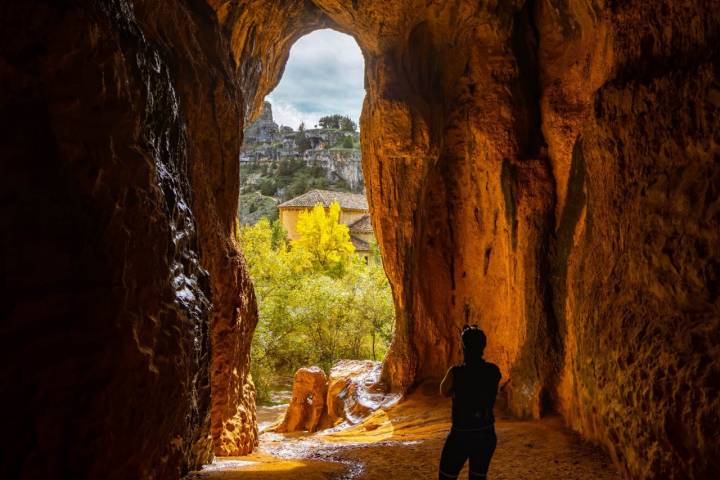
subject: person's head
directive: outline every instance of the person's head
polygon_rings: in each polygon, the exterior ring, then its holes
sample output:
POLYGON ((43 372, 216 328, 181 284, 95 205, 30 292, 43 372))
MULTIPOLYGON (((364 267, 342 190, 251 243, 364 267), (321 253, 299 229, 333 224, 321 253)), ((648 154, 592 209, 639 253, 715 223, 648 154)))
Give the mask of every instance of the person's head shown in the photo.
POLYGON ((482 359, 487 340, 485 333, 476 325, 465 325, 462 330, 461 337, 463 345, 463 350, 465 361, 470 361, 482 359))

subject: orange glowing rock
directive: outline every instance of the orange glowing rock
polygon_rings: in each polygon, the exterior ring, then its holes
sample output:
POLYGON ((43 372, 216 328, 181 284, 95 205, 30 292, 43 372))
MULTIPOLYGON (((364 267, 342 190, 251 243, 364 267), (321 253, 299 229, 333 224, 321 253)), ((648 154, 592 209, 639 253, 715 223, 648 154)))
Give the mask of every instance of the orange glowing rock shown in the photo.
POLYGON ((312 432, 317 430, 325 410, 325 400, 327 393, 327 378, 323 370, 316 366, 305 368, 301 368, 295 373, 292 397, 285 416, 281 424, 276 427, 274 431, 281 432, 307 431, 312 432))

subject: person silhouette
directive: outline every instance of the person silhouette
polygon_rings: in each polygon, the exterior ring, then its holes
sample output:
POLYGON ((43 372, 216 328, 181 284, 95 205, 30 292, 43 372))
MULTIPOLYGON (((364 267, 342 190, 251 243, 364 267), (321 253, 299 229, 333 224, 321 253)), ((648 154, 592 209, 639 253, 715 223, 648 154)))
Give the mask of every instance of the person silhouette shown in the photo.
POLYGON ((494 364, 484 361, 483 355, 487 340, 485 333, 477 325, 465 325, 461 334, 464 358, 464 363, 450 367, 440 385, 441 396, 452 397, 452 427, 445 442, 440 459, 439 480, 457 479, 464 464, 469 458, 469 480, 486 479, 491 459, 496 447, 497 439, 495 434, 493 409, 501 376, 499 368, 494 364))

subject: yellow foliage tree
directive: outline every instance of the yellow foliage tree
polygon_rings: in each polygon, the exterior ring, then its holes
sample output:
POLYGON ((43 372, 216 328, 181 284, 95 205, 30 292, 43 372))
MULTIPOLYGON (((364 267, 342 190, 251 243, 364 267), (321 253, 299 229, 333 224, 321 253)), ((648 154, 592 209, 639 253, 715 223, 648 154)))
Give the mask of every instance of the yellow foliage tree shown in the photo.
POLYGON ((302 265, 313 270, 335 275, 343 274, 355 250, 350 238, 348 226, 339 222, 341 208, 337 202, 333 202, 327 210, 320 204, 316 205, 310 212, 300 212, 296 228, 301 237, 292 242, 292 250, 298 266, 302 265))
POLYGON ((269 401, 273 377, 291 375, 302 365, 319 365, 328 370, 340 358, 358 359, 363 358, 382 359, 391 340, 395 315, 391 290, 381 263, 366 263, 354 254, 347 227, 338 224, 339 210, 337 206, 326 212, 320 206, 303 220, 303 240, 288 248, 284 230, 278 221, 271 223, 263 218, 256 225, 239 227, 237 233, 249 268, 258 302, 259 318, 253 337, 251 370, 259 401, 269 401))

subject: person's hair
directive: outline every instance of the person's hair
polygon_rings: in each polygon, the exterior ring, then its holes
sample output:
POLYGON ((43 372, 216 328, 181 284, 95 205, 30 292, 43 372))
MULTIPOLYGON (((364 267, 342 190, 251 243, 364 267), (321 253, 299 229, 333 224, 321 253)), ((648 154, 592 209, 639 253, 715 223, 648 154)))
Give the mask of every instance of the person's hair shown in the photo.
POLYGON ((476 325, 465 325, 462 330, 461 337, 463 345, 464 356, 466 361, 471 360, 478 360, 482 358, 487 341, 485 333, 476 325))

